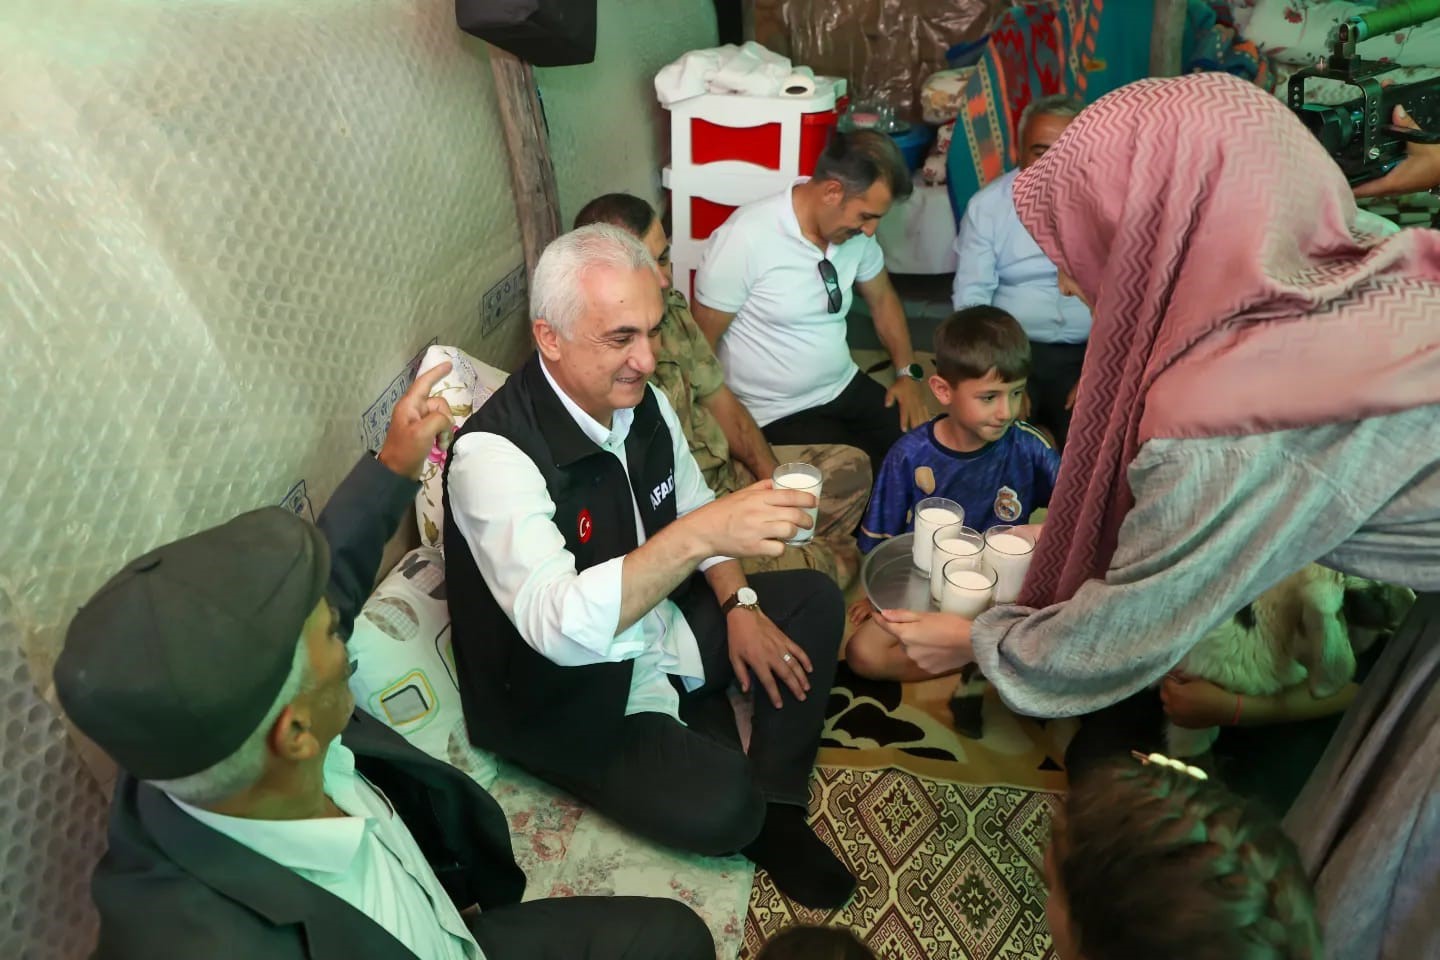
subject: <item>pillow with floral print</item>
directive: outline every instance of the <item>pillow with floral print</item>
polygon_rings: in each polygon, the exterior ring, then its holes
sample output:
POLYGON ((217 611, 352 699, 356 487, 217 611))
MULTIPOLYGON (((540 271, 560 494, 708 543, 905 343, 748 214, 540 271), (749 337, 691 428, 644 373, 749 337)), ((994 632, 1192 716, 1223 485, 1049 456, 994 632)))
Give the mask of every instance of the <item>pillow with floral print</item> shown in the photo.
POLYGON ((421 547, 404 556, 366 601, 346 646, 353 667, 349 683, 357 705, 401 734, 410 743, 432 757, 455 766, 488 789, 499 772, 493 757, 470 744, 461 705, 452 647, 443 558, 438 548, 421 547))
MULTIPOLYGON (((426 351, 419 368, 421 373, 449 360, 453 368, 431 391, 431 396, 442 396, 449 404, 452 411, 453 428, 457 430, 508 378, 508 374, 475 359, 456 347, 436 345, 426 351)), ((448 452, 437 444, 432 448, 420 476, 421 488, 416 498, 416 510, 421 542, 424 546, 441 548, 443 536, 442 475, 448 452)))
MULTIPOLYGON (((1338 25, 1348 17, 1375 11, 1375 5, 1337 0, 1257 0, 1241 28, 1244 37, 1278 62, 1295 66, 1307 66, 1329 56, 1338 25)), ((1432 67, 1440 63, 1440 19, 1405 30, 1372 38, 1359 45, 1358 54, 1365 59, 1390 61, 1405 67, 1432 67)))

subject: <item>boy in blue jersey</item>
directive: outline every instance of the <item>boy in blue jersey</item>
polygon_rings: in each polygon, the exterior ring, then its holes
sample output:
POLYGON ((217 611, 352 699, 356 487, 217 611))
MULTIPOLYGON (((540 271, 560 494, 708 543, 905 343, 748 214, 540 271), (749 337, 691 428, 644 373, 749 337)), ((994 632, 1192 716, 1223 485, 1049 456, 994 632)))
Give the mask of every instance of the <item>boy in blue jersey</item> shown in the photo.
MULTIPOLYGON (((949 498, 964 507, 964 524, 982 532, 998 524, 1026 524, 1034 510, 1048 506, 1059 468, 1059 456, 1043 434, 1018 418, 1031 363, 1030 343, 1018 322, 1005 311, 989 306, 975 306, 953 313, 939 328, 935 336, 936 373, 928 382, 947 412, 908 433, 890 449, 876 478, 859 537, 860 550, 867 552, 884 540, 913 529, 913 506, 931 495, 949 498)), ((854 672, 871 679, 914 681, 935 677, 910 660, 899 643, 872 623, 862 624, 847 645, 846 660, 854 672)), ((968 682, 960 696, 970 704, 952 703, 961 732, 978 734, 978 694, 968 682), (974 717, 962 721, 961 710, 974 717)), ((869 600, 861 600, 851 607, 852 621, 869 620, 869 600)))
POLYGON ((904 435, 890 450, 877 477, 861 527, 860 548, 866 553, 885 539, 913 529, 912 507, 925 497, 938 496, 954 500, 964 508, 966 525, 982 532, 998 524, 1024 524, 1033 510, 1049 505, 1060 458, 1046 438, 1035 427, 1017 419, 1030 367, 1030 346, 1021 326, 1006 312, 986 305, 957 311, 939 327, 935 340, 937 374, 928 380, 946 413, 904 435))

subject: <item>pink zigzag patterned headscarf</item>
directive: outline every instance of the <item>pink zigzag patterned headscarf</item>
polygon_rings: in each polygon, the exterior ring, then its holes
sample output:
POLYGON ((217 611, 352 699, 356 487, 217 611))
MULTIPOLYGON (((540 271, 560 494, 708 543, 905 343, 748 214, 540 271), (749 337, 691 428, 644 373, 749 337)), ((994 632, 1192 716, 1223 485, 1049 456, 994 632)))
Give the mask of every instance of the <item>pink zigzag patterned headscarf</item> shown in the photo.
POLYGON ((1311 134, 1278 99, 1228 74, 1209 73, 1134 83, 1102 99, 1082 113, 1044 157, 1017 178, 1014 193, 1019 218, 1048 256, 1077 282, 1093 306, 1093 326, 1069 436, 1046 530, 1019 602, 1036 608, 1067 599, 1088 579, 1104 576, 1131 499, 1125 472, 1146 439, 1243 435, 1354 420, 1440 401, 1440 232, 1410 229, 1381 241, 1356 234, 1354 199, 1342 174, 1311 134))

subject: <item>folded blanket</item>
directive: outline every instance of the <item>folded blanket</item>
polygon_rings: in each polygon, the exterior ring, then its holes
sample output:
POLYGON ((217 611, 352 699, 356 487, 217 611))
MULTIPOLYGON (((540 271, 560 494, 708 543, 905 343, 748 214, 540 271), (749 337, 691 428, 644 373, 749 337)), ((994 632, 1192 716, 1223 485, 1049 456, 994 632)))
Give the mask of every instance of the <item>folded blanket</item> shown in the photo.
POLYGON ((1275 75, 1268 60, 1255 44, 1240 35, 1229 3, 1206 0, 1188 0, 1182 72, 1227 72, 1253 82, 1270 91, 1275 89, 1275 75))
POLYGON ((673 103, 707 93, 726 93, 763 97, 787 95, 808 95, 814 91, 814 73, 807 67, 793 67, 790 60, 752 41, 739 46, 728 44, 718 48, 690 51, 656 73, 654 83, 658 100, 667 108, 673 103))

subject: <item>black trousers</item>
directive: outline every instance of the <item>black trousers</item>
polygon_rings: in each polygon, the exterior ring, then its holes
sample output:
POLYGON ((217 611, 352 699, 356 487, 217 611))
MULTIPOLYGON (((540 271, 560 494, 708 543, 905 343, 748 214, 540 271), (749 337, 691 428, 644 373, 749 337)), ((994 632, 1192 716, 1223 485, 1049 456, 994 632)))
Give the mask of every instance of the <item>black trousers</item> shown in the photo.
POLYGON ((1085 344, 1043 343, 1031 340, 1032 367, 1027 387, 1031 400, 1031 421, 1050 430, 1055 436, 1058 448, 1062 448, 1068 435, 1072 412, 1064 407, 1070 391, 1078 383, 1085 354, 1085 344))
POLYGON ((468 921, 473 934, 487 960, 684 960, 715 960, 715 945, 706 924, 687 906, 676 900, 639 897, 578 897, 530 901, 482 912, 468 921))
POLYGON ((828 403, 781 418, 764 427, 762 432, 772 445, 804 444, 846 444, 863 450, 869 457, 873 476, 878 476, 886 453, 902 435, 898 405, 887 408, 885 404, 887 389, 861 371, 857 372, 841 394, 828 403))
POLYGON ((736 852, 757 837, 770 801, 807 807, 811 774, 825 718, 843 630, 844 601, 832 579, 811 569, 757 574, 748 578, 766 615, 809 656, 814 667, 806 700, 800 701, 781 685, 782 707, 777 710, 752 676, 751 692, 754 708, 749 755, 743 752, 727 692, 734 677, 729 658, 725 620, 707 583, 697 575, 679 604, 696 637, 704 664, 706 684, 691 693, 679 688, 681 724, 662 714, 642 713, 626 717, 620 727, 623 741, 608 759, 583 758, 568 769, 532 767, 534 773, 566 790, 627 829, 665 845, 707 855, 726 855, 736 852))

